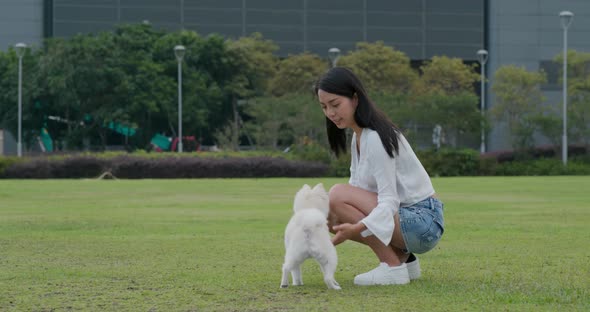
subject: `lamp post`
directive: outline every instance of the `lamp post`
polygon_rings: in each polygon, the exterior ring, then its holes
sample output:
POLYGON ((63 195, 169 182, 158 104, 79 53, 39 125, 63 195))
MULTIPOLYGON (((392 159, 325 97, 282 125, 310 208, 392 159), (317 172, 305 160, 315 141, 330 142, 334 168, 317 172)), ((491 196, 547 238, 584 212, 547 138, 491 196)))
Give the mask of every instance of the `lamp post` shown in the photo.
POLYGON ((178 62, 178 139, 179 137, 178 144, 178 152, 181 153, 183 152, 182 135, 182 62, 186 48, 182 45, 178 45, 174 47, 175 56, 178 62))
POLYGON ((567 30, 571 23, 573 19, 574 14, 569 11, 562 11, 559 15, 564 33, 563 50, 563 123, 562 146, 562 161, 564 165, 567 165, 568 152, 567 149, 567 30))
POLYGON ((27 45, 23 43, 17 43, 15 46, 16 53, 18 58, 18 128, 17 151, 17 156, 22 158, 22 59, 24 55, 27 45))
POLYGON ((481 136, 480 153, 482 154, 486 152, 485 137, 484 121, 485 115, 485 66, 487 59, 489 53, 485 50, 482 49, 477 51, 477 55, 481 66, 481 103, 480 110, 482 118, 481 127, 481 136))
POLYGON ((336 67, 337 61, 340 56, 340 49, 333 47, 328 50, 328 55, 331 61, 331 65, 333 67, 331 68, 336 67))

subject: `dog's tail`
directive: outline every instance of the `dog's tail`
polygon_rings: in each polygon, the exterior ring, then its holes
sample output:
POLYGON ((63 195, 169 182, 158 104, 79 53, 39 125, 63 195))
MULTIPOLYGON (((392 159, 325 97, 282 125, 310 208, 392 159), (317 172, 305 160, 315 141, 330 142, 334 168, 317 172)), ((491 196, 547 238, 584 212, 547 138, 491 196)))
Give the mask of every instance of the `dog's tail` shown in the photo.
POLYGON ((298 213, 299 215, 298 222, 305 231, 312 231, 318 228, 325 227, 327 226, 327 220, 324 214, 320 211, 316 209, 306 209, 298 213))

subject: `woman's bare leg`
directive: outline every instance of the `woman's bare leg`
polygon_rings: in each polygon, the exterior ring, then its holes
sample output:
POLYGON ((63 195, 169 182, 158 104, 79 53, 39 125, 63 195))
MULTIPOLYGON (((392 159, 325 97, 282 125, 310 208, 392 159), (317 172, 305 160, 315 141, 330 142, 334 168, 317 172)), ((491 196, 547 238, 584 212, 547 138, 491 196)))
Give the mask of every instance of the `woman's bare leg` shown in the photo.
MULTIPOLYGON (((377 194, 346 184, 336 184, 330 190, 330 210, 329 225, 330 231, 335 232, 331 229, 335 225, 343 223, 349 223, 353 224, 357 223, 369 214, 377 205, 377 194)), ((390 246, 384 245, 376 236, 372 235, 364 238, 360 234, 350 239, 368 245, 373 251, 381 262, 386 263, 391 266, 396 266, 406 261, 409 256, 402 251, 405 247, 405 243, 401 234, 398 213, 394 217, 395 228, 390 246)))

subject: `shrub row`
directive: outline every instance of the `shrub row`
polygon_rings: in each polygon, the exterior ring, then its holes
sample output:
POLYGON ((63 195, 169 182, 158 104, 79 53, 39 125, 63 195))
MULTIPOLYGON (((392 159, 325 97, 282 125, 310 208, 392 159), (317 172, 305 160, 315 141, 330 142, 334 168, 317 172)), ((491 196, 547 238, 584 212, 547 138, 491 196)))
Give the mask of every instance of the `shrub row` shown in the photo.
MULTIPOLYGON (((590 151, 584 146, 570 145, 568 151, 569 159, 568 166, 564 167, 559 158, 560 152, 553 146, 544 146, 522 151, 498 151, 481 155, 478 151, 470 149, 417 150, 416 153, 424 167, 431 176, 487 176, 510 175, 585 175, 590 174, 590 151)), ((308 143, 293 148, 294 158, 325 163, 330 166, 327 176, 340 177, 349 177, 350 153, 337 159, 331 156, 329 151, 324 147, 312 142, 308 143)))
POLYGON ((71 178, 96 178, 107 172, 118 178, 132 179, 153 178, 234 178, 257 177, 311 177, 326 176, 329 167, 323 163, 287 160, 282 158, 263 157, 241 158, 228 158, 220 159, 189 157, 169 157, 156 159, 136 156, 118 156, 111 158, 107 158, 88 156, 71 156, 56 159, 36 158, 25 161, 9 164, 0 174, 0 178, 11 179, 48 179, 71 178))
MULTIPOLYGON (((486 153, 482 157, 495 159, 498 163, 536 159, 549 158, 561 158, 561 147, 559 146, 545 145, 547 146, 540 146, 528 149, 520 150, 502 150, 486 153)), ((568 156, 579 159, 590 155, 590 150, 584 145, 573 144, 568 146, 568 156)))
MULTIPOLYGON (((350 154, 336 159, 327 152, 313 148, 302 153, 284 154, 289 158, 264 156, 237 157, 237 155, 219 157, 199 156, 188 156, 162 155, 155 157, 140 154, 136 155, 120 154, 111 155, 93 154, 31 158, 0 157, 0 178, 20 179, 25 178, 44 179, 57 178, 95 178, 106 172, 118 178, 134 179, 149 178, 232 178, 255 177, 317 177, 321 176, 340 177, 349 177, 350 154)), ((480 156, 479 152, 471 149, 444 149, 416 152, 430 176, 504 176, 527 175, 590 175, 590 154, 583 150, 578 149, 569 157, 568 166, 563 166, 561 160, 555 157, 545 158, 542 149, 525 157, 504 152, 480 156)))
POLYGON ((564 166, 561 160, 555 157, 547 158, 545 154, 543 153, 544 149, 530 151, 529 154, 503 152, 496 155, 489 155, 480 156, 479 152, 469 149, 457 150, 419 151, 417 154, 428 173, 432 176, 519 176, 526 175, 530 176, 547 175, 590 175, 590 156, 579 151, 569 158, 567 166, 564 166))

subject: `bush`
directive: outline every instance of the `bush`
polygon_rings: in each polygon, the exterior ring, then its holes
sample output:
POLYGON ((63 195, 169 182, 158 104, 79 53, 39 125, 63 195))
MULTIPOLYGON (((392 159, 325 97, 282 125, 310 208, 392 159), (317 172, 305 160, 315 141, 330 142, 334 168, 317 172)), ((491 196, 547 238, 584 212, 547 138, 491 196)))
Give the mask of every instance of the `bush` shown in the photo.
MULTIPOLYGON (((106 153, 71 155, 54 155, 47 157, 28 158, 0 157, 0 178, 24 179, 95 178, 108 171, 117 178, 133 179, 152 178, 237 178, 270 177, 349 177, 350 152, 336 159, 328 150, 316 144, 307 144, 289 153, 263 151, 236 153, 138 153, 134 154, 114 153, 106 153)), ((444 149, 437 150, 415 151, 430 176, 492 176, 503 175, 507 176, 526 175, 590 175, 590 155, 575 149, 565 168, 559 158, 545 158, 507 161, 514 153, 503 152, 481 156, 477 151, 470 149, 444 149)), ((539 148, 539 152, 530 156, 542 155, 543 148, 539 148)))
POLYGON ((327 165, 316 163, 297 161, 292 161, 281 158, 260 157, 248 158, 236 158, 214 159, 179 157, 172 157, 160 159, 156 161, 149 159, 134 157, 118 157, 113 160, 113 175, 119 178, 137 179, 142 178, 235 178, 258 177, 311 177, 324 175, 327 171, 327 165))
POLYGON ((572 161, 568 161, 567 166, 564 166, 561 160, 551 158, 553 159, 541 159, 526 161, 521 161, 505 162, 497 165, 494 171, 494 175, 507 176, 540 176, 563 175, 590 175, 590 162, 572 161))
POLYGON ((331 162, 331 151, 323 146, 314 141, 308 137, 304 137, 299 140, 299 142, 291 147, 291 152, 293 153, 293 157, 296 159, 307 161, 321 162, 327 164, 331 162))
POLYGON ((33 158, 26 161, 15 163, 5 169, 0 177, 5 178, 24 179, 28 178, 37 179, 72 178, 89 178, 96 177, 106 170, 108 166, 108 160, 95 157, 85 156, 77 156, 75 157, 57 158, 53 159, 47 158, 33 158))
MULTIPOLYGON (((544 146, 540 146, 525 150, 503 150, 486 153, 482 155, 485 158, 495 158, 499 163, 523 160, 527 160, 553 157, 557 158, 561 158, 561 148, 558 146, 546 145, 544 146)), ((577 157, 588 157, 590 152, 585 145, 568 145, 568 157, 576 158, 577 157)))
POLYGON ((436 151, 437 150, 417 151, 416 153, 422 164, 430 176, 475 176, 480 174, 480 159, 479 154, 477 151, 470 149, 443 149, 436 151))
POLYGON ((109 170, 117 178, 137 179, 148 178, 233 178, 256 177, 311 177, 324 176, 328 171, 328 165, 315 162, 295 161, 282 158, 263 157, 241 158, 218 158, 178 157, 150 158, 126 155, 109 158, 99 157, 83 156, 72 156, 52 159, 48 158, 36 158, 9 165, 0 177, 5 178, 24 179, 28 178, 43 179, 72 178, 94 178, 109 170))
POLYGON ((350 177, 350 169, 351 161, 350 154, 348 153, 337 158, 333 157, 332 161, 330 162, 330 166, 328 172, 328 176, 333 177, 350 177))
POLYGON ((23 158, 13 157, 0 156, 0 177, 1 177, 5 169, 16 163, 20 162, 24 160, 23 158))

